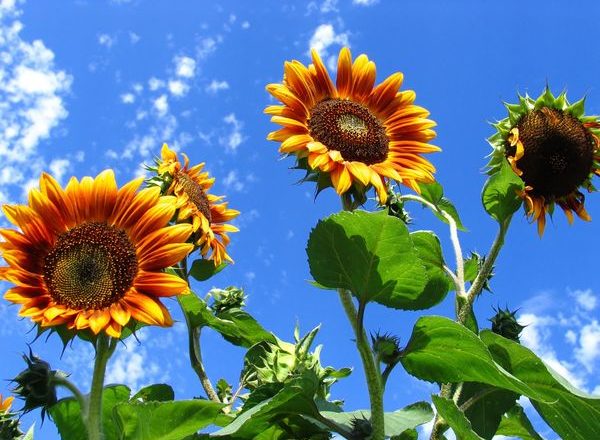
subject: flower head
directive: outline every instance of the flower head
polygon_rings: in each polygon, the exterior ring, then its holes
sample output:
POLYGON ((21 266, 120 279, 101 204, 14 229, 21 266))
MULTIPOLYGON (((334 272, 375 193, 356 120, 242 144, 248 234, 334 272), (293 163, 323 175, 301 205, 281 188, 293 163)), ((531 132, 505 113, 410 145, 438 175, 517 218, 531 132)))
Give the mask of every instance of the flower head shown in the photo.
POLYGON ((27 364, 27 368, 19 373, 12 381, 17 384, 13 391, 18 397, 24 401, 24 407, 21 409, 26 413, 38 408, 42 408, 42 419, 46 410, 57 402, 57 396, 55 378, 64 374, 56 370, 52 370, 49 363, 34 355, 31 350, 29 355, 23 355, 24 360, 27 364))
POLYGON ((194 228, 192 238, 203 256, 214 261, 216 267, 226 260, 233 261, 227 253, 226 248, 230 241, 228 232, 237 232, 239 228, 227 223, 239 215, 239 211, 228 208, 228 202, 222 202, 224 196, 216 196, 208 193, 214 182, 207 172, 203 172, 204 162, 189 168, 189 158, 183 153, 183 164, 179 159, 174 151, 164 144, 161 151, 161 158, 158 162, 157 172, 160 178, 167 182, 165 193, 176 197, 177 217, 177 222, 190 222, 194 228))
POLYGON ((399 92, 404 77, 401 72, 394 73, 375 87, 376 66, 364 53, 353 61, 349 49, 343 48, 339 55, 336 85, 334 85, 316 50, 312 51, 312 64, 307 67, 297 61, 285 62, 282 84, 269 84, 266 89, 283 104, 266 107, 265 113, 272 115, 272 121, 284 127, 269 134, 268 139, 281 142, 280 153, 297 157, 297 167, 308 171, 307 180, 318 181, 318 190, 332 185, 338 194, 350 193, 358 200, 362 199, 366 190, 372 186, 376 189, 379 201, 384 204, 387 198, 387 179, 393 179, 419 192, 418 182, 433 183, 435 168, 421 155, 440 150, 427 142, 435 137, 434 122, 428 119, 429 111, 413 104, 416 94, 409 90, 399 92))
POLYGON ((3 296, 9 301, 21 305, 19 315, 30 318, 42 328, 62 325, 75 332, 88 329, 95 334, 102 332, 114 337, 119 337, 123 328, 132 321, 153 325, 168 326, 172 324, 171 316, 158 298, 165 296, 172 296, 187 292, 187 283, 175 275, 164 273, 164 269, 176 264, 194 248, 186 242, 193 230, 190 225, 167 226, 175 212, 174 199, 170 197, 160 197, 160 188, 149 188, 136 192, 144 179, 137 179, 118 189, 112 170, 106 170, 96 177, 72 178, 64 189, 48 174, 42 174, 39 189, 30 190, 28 205, 4 205, 3 210, 6 218, 21 230, 0 229, 0 235, 6 241, 0 242, 0 251, 8 266, 0 268, 0 279, 16 284, 3 296))
POLYGON ((520 177, 524 184, 524 189, 520 195, 525 202, 527 216, 538 223, 538 231, 541 236, 545 227, 546 213, 552 213, 556 203, 562 208, 568 219, 569 223, 573 223, 573 213, 583 220, 589 221, 590 217, 583 206, 585 198, 580 189, 584 188, 589 192, 596 191, 590 180, 594 174, 600 174, 600 123, 597 117, 584 115, 584 99, 570 104, 564 92, 556 97, 547 88, 536 101, 528 96, 519 96, 519 104, 506 104, 510 116, 494 125, 498 132, 488 139, 494 149, 490 163, 490 174, 496 173, 504 161, 508 161, 513 172, 520 177))

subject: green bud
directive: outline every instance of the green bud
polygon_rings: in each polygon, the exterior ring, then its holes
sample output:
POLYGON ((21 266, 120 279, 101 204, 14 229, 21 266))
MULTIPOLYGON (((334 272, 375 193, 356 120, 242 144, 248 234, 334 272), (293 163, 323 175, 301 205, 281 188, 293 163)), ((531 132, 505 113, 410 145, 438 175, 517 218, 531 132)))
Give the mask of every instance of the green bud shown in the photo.
POLYGON ((225 311, 235 308, 241 308, 245 306, 246 295, 242 289, 231 286, 224 289, 213 288, 209 292, 209 296, 213 297, 213 302, 211 306, 212 309, 217 315, 225 311))
POLYGON ((387 365, 394 364, 397 362, 401 354, 400 341, 398 337, 388 334, 382 334, 376 333, 375 336, 371 335, 372 347, 377 359, 387 365))
POLYGON ((25 402, 22 411, 26 413, 38 408, 42 408, 42 420, 44 419, 45 413, 48 408, 57 402, 56 387, 52 378, 64 374, 52 369, 51 371, 50 364, 44 361, 33 354, 30 349, 29 357, 24 354, 23 358, 27 364, 27 368, 18 374, 12 381, 18 385, 13 390, 14 394, 25 402))
POLYGON ((396 217, 400 219, 404 223, 408 225, 412 222, 412 220, 408 212, 404 208, 404 202, 399 198, 397 194, 390 190, 388 193, 388 198, 386 202, 386 207, 388 215, 396 217))
POLYGON ((494 317, 489 320, 492 322, 492 332, 514 341, 519 342, 519 338, 520 334, 525 327, 518 323, 515 317, 516 311, 511 312, 508 308, 504 310, 498 308, 494 317))
POLYGON ((8 412, 2 413, 0 411, 0 439, 7 440, 14 440, 21 439, 24 434, 19 428, 19 421, 16 414, 8 412))
POLYGON ((353 440, 365 440, 369 439, 373 432, 373 429, 370 420, 363 418, 356 418, 350 421, 352 429, 349 437, 353 440))

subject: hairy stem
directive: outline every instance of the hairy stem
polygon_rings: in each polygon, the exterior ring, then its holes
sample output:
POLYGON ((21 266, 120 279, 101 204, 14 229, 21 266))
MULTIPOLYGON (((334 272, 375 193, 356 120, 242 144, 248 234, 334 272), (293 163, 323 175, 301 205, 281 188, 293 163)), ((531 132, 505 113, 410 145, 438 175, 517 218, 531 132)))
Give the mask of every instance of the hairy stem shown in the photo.
POLYGON ((84 418, 87 410, 87 400, 86 398, 77 387, 75 384, 70 381, 65 377, 59 376, 54 376, 52 379, 53 384, 64 387, 70 391, 76 399, 80 406, 82 414, 84 414, 84 418))
POLYGON ((106 367, 108 361, 115 349, 118 340, 110 338, 102 331, 97 337, 96 348, 96 356, 94 366, 92 384, 87 407, 85 413, 85 420, 88 433, 88 440, 103 440, 102 423, 102 401, 103 389, 106 367))
POLYGON ((357 348, 359 352, 363 366, 369 394, 371 410, 371 423, 374 430, 370 440, 382 440, 385 438, 384 423, 383 388, 381 374, 377 365, 367 338, 366 332, 361 324, 364 316, 364 306, 360 307, 357 313, 350 293, 344 289, 338 289, 339 296, 347 316, 352 326, 355 335, 357 348))

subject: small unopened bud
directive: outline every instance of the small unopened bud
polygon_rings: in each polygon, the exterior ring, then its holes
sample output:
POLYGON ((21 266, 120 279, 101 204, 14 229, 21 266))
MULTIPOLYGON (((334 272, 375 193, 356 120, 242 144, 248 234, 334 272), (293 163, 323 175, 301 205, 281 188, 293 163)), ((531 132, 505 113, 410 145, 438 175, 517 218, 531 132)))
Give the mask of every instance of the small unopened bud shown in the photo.
POLYGON ((242 308, 245 304, 246 297, 243 290, 236 287, 231 286, 224 289, 218 289, 216 288, 209 291, 209 293, 212 297, 214 301, 211 307, 216 314, 218 314, 233 308, 242 308))
POLYGON ((516 311, 511 312, 508 308, 504 310, 498 308, 494 317, 489 320, 492 322, 492 332, 514 341, 519 342, 519 338, 520 334, 525 327, 518 323, 515 317, 516 311))
POLYGON ((30 350, 29 356, 23 354, 23 358, 27 364, 27 368, 18 374, 12 381, 18 385, 13 390, 14 394, 25 402, 22 411, 26 413, 38 408, 42 408, 42 420, 44 417, 46 409, 53 405, 57 401, 56 388, 53 378, 62 374, 55 370, 51 370, 50 364, 35 356, 30 350))
POLYGON ((363 418, 356 418, 351 420, 351 424, 352 430, 349 437, 353 440, 365 440, 369 439, 373 432, 373 429, 370 420, 363 418))
POLYGON ((400 342, 398 337, 388 334, 377 334, 371 336, 373 350, 376 356, 380 361, 387 365, 394 364, 397 362, 401 353, 400 342))

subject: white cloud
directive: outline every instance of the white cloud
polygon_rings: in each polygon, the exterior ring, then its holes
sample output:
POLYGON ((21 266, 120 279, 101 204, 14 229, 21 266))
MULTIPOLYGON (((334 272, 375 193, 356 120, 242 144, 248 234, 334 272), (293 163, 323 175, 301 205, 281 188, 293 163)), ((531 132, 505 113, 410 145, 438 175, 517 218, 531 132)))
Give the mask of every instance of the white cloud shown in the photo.
POLYGON ((592 322, 582 327, 579 338, 579 346, 575 351, 575 356, 587 370, 591 374, 594 370, 594 364, 600 356, 600 326, 596 320, 593 320, 592 322))
POLYGON ((131 44, 135 44, 139 42, 141 38, 139 35, 132 31, 129 31, 128 35, 131 44))
POLYGON ((148 86, 151 91, 155 91, 165 86, 165 82, 155 77, 151 77, 148 81, 148 86))
POLYGON ((158 112, 159 116, 165 116, 169 109, 168 100, 167 96, 163 94, 154 101, 154 107, 157 112, 158 112))
POLYGON ((215 94, 219 91, 229 89, 229 85, 227 81, 218 81, 213 79, 211 82, 205 89, 208 93, 215 94))
POLYGON ((220 41, 220 37, 217 37, 217 39, 211 37, 207 37, 202 39, 196 49, 196 52, 199 59, 204 59, 214 52, 217 47, 217 43, 220 41))
POLYGON ((378 3, 379 0, 352 0, 352 3, 356 5, 365 6, 370 6, 375 4, 378 3))
POLYGON ((189 86, 183 82, 179 80, 170 80, 168 83, 168 87, 170 92, 173 96, 180 97, 184 96, 188 91, 189 90, 189 86))
POLYGON ((230 170, 226 177, 221 180, 223 184, 227 190, 239 192, 243 190, 245 185, 239 178, 236 170, 230 170))
POLYGON ((111 360, 108 366, 106 374, 106 383, 121 383, 126 385, 135 391, 157 380, 166 380, 164 369, 163 369, 155 362, 149 361, 146 349, 142 346, 135 343, 129 343, 127 347, 121 348, 111 360))
POLYGON ((135 95, 132 93, 125 93, 120 96, 121 100, 122 103, 127 104, 131 104, 135 102, 135 95))
POLYGON ((195 76, 196 63, 194 59, 186 56, 178 56, 174 60, 176 67, 176 75, 183 78, 191 78, 195 76))
POLYGON ((21 36, 22 24, 18 19, 21 12, 13 1, 3 1, 0 5, 0 171, 8 167, 11 174, 17 178, 2 189, 4 199, 9 198, 11 190, 10 184, 19 185, 21 190, 29 188, 31 181, 37 181, 37 175, 45 166, 45 157, 38 149, 38 145, 50 136, 53 130, 68 114, 63 100, 65 95, 69 93, 73 78, 64 71, 56 69, 54 62, 54 54, 41 40, 25 41, 21 36), (16 165, 20 171, 17 175, 12 170, 16 165))
POLYGON ((577 303, 583 310, 588 311, 592 311, 597 307, 598 303, 597 297, 593 295, 592 291, 588 289, 589 290, 576 290, 570 294, 575 298, 577 303))
POLYGON ((231 113, 222 120, 227 124, 231 126, 229 133, 225 136, 220 138, 219 141, 221 145, 225 146, 228 151, 235 153, 240 144, 245 140, 245 138, 242 133, 243 123, 237 119, 234 113, 231 113))
POLYGON ((100 34, 98 37, 98 43, 103 46, 110 48, 116 43, 116 37, 114 37, 108 34, 100 34))
POLYGON ((336 33, 334 26, 330 23, 326 23, 318 26, 311 37, 309 43, 309 50, 314 48, 321 57, 326 58, 328 54, 328 48, 333 45, 349 46, 349 33, 336 33))
POLYGON ((241 25, 242 29, 246 29, 250 28, 250 23, 248 21, 244 21, 241 25))
POLYGON ((60 182, 62 182, 64 176, 71 166, 71 162, 67 159, 55 159, 50 162, 49 168, 52 175, 60 182))

